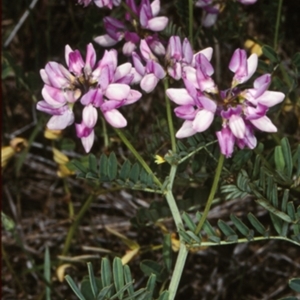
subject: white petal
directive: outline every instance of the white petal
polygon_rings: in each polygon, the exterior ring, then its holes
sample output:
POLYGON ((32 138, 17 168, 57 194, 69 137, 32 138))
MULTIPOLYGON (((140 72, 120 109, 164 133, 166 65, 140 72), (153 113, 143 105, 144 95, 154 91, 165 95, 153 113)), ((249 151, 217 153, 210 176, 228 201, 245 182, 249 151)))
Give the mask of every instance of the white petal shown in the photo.
POLYGON ((74 121, 74 115, 72 111, 71 110, 67 110, 63 115, 56 115, 51 117, 47 124, 47 127, 52 130, 62 130, 66 128, 67 126, 71 125, 74 121))
POLYGON ((191 136, 197 133, 197 132, 193 127, 193 121, 190 121, 188 120, 184 122, 181 128, 177 131, 176 136, 176 138, 183 138, 191 136))
POLYGON ((116 128, 122 128, 126 126, 127 124, 127 122, 123 115, 116 109, 114 109, 104 112, 104 116, 107 122, 112 126, 116 128))
POLYGON ((114 45, 119 41, 117 41, 112 38, 107 34, 101 36, 99 36, 95 38, 94 37, 94 41, 104 47, 109 47, 114 45))
POLYGON ((215 114, 210 111, 204 109, 200 111, 199 111, 196 116, 193 122, 193 128, 198 132, 202 132, 206 130, 210 126, 212 122, 215 114))
POLYGON ((256 99, 255 100, 259 103, 268 107, 272 107, 281 102, 284 100, 285 96, 283 93, 274 91, 265 91, 261 96, 256 99))
POLYGON ((166 90, 166 92, 167 96, 174 102, 179 105, 187 105, 191 104, 192 105, 194 104, 194 100, 193 99, 189 94, 187 90, 183 88, 170 88, 166 90))
POLYGON ((277 132, 277 128, 276 127, 267 116, 264 116, 264 117, 257 119, 249 120, 255 127, 262 131, 267 132, 277 132))
POLYGON ((244 138, 246 130, 246 127, 244 122, 241 116, 233 115, 229 120, 229 126, 231 130, 235 137, 240 138, 240 139, 244 138))
POLYGON ((146 92, 149 93, 154 90, 159 80, 154 74, 147 74, 147 75, 143 77, 140 83, 140 87, 146 92))
POLYGON ((113 100, 121 100, 126 99, 130 91, 130 87, 128 85, 124 84, 110 84, 107 88, 105 94, 106 97, 113 100))
POLYGON ((93 145, 95 137, 94 130, 92 130, 89 136, 86 137, 82 137, 81 140, 83 146, 87 154, 88 153, 89 153, 93 145))
POLYGON ((151 30, 156 32, 161 31, 167 26, 168 22, 168 18, 166 17, 155 17, 148 21, 147 28, 151 30))

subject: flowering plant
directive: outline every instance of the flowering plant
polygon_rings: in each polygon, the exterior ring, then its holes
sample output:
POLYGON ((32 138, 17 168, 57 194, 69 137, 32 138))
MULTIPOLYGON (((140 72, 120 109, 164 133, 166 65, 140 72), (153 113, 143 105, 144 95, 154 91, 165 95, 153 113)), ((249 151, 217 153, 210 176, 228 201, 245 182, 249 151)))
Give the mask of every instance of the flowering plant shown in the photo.
MULTIPOLYGON (((292 111, 299 112, 299 98, 297 89, 300 55, 296 54, 291 61, 285 59, 285 46, 279 33, 282 22, 282 0, 278 0, 274 36, 268 37, 256 23, 255 14, 265 8, 260 0, 204 0, 190 1, 176 0, 174 5, 161 0, 76 0, 71 4, 76 12, 73 16, 83 22, 73 22, 78 31, 82 28, 84 42, 75 40, 72 34, 64 43, 64 63, 57 58, 46 63, 39 73, 43 85, 40 98, 35 105, 45 129, 44 137, 51 141, 51 153, 66 192, 71 223, 57 265, 57 277, 60 282, 66 280, 79 299, 149 299, 170 300, 188 297, 180 284, 193 288, 196 282, 185 284, 186 275, 192 270, 193 280, 202 274, 203 265, 190 263, 189 256, 196 260, 216 246, 222 247, 232 245, 234 255, 240 251, 240 243, 250 250, 250 242, 283 240, 300 247, 299 175, 300 167, 299 126, 287 129, 281 120, 292 111), (62 262, 68 254, 73 255, 78 251, 103 251, 113 259, 113 264, 106 256, 101 259, 101 276, 94 275, 93 264, 88 263, 88 275, 79 287, 65 269, 70 267, 62 262), (94 207, 97 214, 97 224, 88 224, 84 229, 96 235, 96 225, 124 243, 126 248, 111 245, 104 249, 105 239, 95 239, 95 244, 78 250, 78 245, 71 247, 85 214, 90 207, 94 207), (130 217, 134 234, 120 232, 100 220, 97 209, 108 209, 100 203, 103 195, 116 204, 123 216, 130 217), (75 173, 81 190, 89 194, 85 202, 74 206, 70 195, 76 193, 68 185, 75 173), (150 237, 144 235, 154 228, 158 231, 150 237), (140 268, 129 269, 138 262, 140 268), (143 272, 140 282, 135 279, 143 272)), ((216 298, 210 288, 195 291, 195 299, 216 298)), ((49 299, 50 278, 49 253, 45 250, 45 268, 48 260, 47 294, 49 299)), ((291 287, 297 287, 298 279, 291 279, 291 287)), ((230 290, 230 283, 226 282, 222 290, 230 290)), ((30 138, 25 150, 30 149, 30 138)))

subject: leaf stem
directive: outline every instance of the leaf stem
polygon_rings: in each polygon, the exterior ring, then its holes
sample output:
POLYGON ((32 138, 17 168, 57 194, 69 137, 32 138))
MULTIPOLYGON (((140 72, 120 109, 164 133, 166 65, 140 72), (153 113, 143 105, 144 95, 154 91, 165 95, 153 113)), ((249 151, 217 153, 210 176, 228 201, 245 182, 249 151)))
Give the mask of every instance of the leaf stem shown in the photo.
POLYGON ((294 244, 298 246, 300 246, 300 243, 294 240, 288 238, 284 236, 271 236, 267 237, 261 236, 259 237, 253 237, 253 239, 249 240, 247 238, 243 238, 233 241, 220 241, 219 243, 207 242, 201 242, 201 244, 195 244, 189 245, 189 248, 208 247, 211 246, 216 246, 233 244, 244 243, 260 241, 267 240, 283 240, 294 244))
POLYGON ((159 187, 162 187, 162 185, 160 181, 155 175, 151 169, 142 157, 137 151, 131 143, 126 137, 120 129, 116 128, 114 128, 115 131, 127 147, 140 163, 142 166, 147 172, 147 173, 152 175, 155 182, 159 187))
POLYGON ((280 22, 282 7, 283 0, 279 0, 277 14, 276 25, 275 29, 274 44, 274 49, 277 50, 278 44, 278 40, 279 30, 280 22))
POLYGON ((169 129, 171 140, 172 150, 174 154, 176 151, 176 143, 174 129, 173 121, 172 117, 171 106, 170 101, 166 93, 167 88, 168 90, 169 84, 168 77, 166 77, 163 81, 164 84, 165 96, 166 107, 167 117, 169 129))
POLYGON ((206 219, 212 203, 216 192, 217 190, 218 185, 222 169, 224 161, 224 155, 222 154, 220 154, 217 167, 216 172, 213 183, 208 200, 205 207, 204 211, 198 224, 196 228, 195 233, 197 235, 199 234, 206 219))

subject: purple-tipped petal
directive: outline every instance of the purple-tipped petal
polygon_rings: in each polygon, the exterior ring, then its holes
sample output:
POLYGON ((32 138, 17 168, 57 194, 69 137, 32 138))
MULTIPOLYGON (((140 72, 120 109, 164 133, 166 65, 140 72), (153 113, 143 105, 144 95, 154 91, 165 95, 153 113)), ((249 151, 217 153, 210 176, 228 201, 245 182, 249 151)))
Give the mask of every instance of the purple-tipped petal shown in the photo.
POLYGON ((228 127, 224 127, 221 131, 216 132, 220 148, 221 153, 227 158, 231 157, 234 149, 234 146, 235 138, 231 131, 228 127))
POLYGON ((195 106, 189 105, 181 105, 183 106, 176 107, 174 110, 175 115, 179 118, 187 120, 194 120, 195 117, 197 113, 197 110, 193 107, 195 106))
POLYGON ((81 141, 86 153, 89 153, 94 143, 95 138, 95 134, 93 129, 88 136, 84 137, 81 138, 81 141))
POLYGON ((96 107, 100 107, 102 105, 103 101, 103 97, 102 90, 98 88, 99 89, 93 89, 89 90, 86 94, 83 95, 80 101, 82 105, 87 105, 92 104, 96 107))
POLYGON ((193 60, 193 51, 190 43, 186 37, 183 41, 182 48, 183 57, 183 61, 188 64, 191 64, 193 60))
POLYGON ((94 48, 92 44, 90 42, 87 46, 87 50, 85 64, 85 70, 90 74, 95 65, 96 61, 96 53, 94 48))

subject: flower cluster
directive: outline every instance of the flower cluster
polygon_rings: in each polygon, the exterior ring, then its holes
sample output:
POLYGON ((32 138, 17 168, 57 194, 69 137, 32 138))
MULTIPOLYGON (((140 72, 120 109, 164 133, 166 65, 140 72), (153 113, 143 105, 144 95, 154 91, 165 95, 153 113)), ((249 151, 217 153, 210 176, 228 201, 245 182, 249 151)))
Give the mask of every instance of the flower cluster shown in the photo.
POLYGON ((151 31, 151 35, 146 40, 149 45, 154 51, 159 50, 162 44, 158 37, 155 33, 163 30, 167 26, 168 18, 163 16, 157 17, 160 10, 160 0, 155 0, 150 4, 150 0, 142 0, 139 6, 137 6, 134 0, 126 0, 126 3, 132 14, 127 13, 125 17, 127 22, 122 22, 112 17, 104 17, 104 26, 106 30, 106 34, 96 37, 94 41, 104 47, 112 46, 124 39, 125 43, 123 47, 123 54, 129 56, 130 56, 135 49, 141 38, 141 37, 148 36, 148 31, 151 31))
POLYGON ((136 73, 130 62, 117 66, 117 52, 114 50, 106 51, 102 59, 96 63, 96 54, 93 45, 88 43, 87 48, 85 62, 77 49, 73 51, 68 44, 65 48, 65 58, 68 69, 56 62, 49 62, 40 72, 42 79, 45 84, 42 90, 43 99, 37 103, 37 109, 52 115, 47 124, 47 128, 55 130, 61 130, 74 123, 75 119, 74 110, 76 103, 80 103, 82 108, 82 118, 81 122, 75 124, 77 136, 81 139, 83 145, 86 152, 90 151, 95 139, 94 130, 98 117, 98 111, 101 111, 106 121, 114 127, 121 128, 126 126, 127 122, 123 115, 118 111, 118 108, 135 102, 140 99, 141 93, 135 90, 131 89, 129 85, 135 81, 136 73))
POLYGON ((204 66, 211 58, 212 52, 212 48, 207 48, 194 54, 191 45, 186 37, 181 44, 180 36, 171 36, 168 42, 167 49, 162 48, 161 55, 156 55, 153 53, 145 40, 141 40, 139 50, 141 55, 134 51, 132 54, 133 63, 137 72, 141 78, 140 85, 143 90, 148 93, 152 91, 156 86, 159 80, 163 79, 167 75, 176 80, 182 79, 182 75, 190 80, 196 81, 195 80, 196 69, 202 65, 204 66))
MULTIPOLYGON (((200 7, 203 11, 202 24, 205 27, 210 27, 214 25, 217 19, 219 13, 222 11, 224 4, 221 3, 221 1, 209 0, 198 0, 195 4, 196 7, 200 7)), ((244 5, 248 5, 253 4, 258 0, 236 0, 244 5)))
POLYGON ((276 128, 266 114, 269 108, 283 101, 285 96, 282 92, 270 91, 267 90, 271 82, 271 75, 267 74, 260 76, 254 81, 253 88, 244 90, 240 89, 239 85, 246 82, 256 71, 258 59, 256 54, 252 54, 247 60, 247 55, 245 50, 237 49, 234 53, 229 64, 229 68, 234 74, 230 89, 224 90, 219 90, 211 77, 214 70, 208 59, 202 54, 199 55, 198 64, 196 67, 195 76, 191 76, 193 72, 188 73, 183 77, 185 88, 177 89, 173 88, 167 89, 166 93, 171 100, 180 106, 174 109, 176 116, 185 120, 182 126, 176 134, 177 139, 191 136, 198 132, 203 132, 211 125, 216 115, 222 119, 222 129, 216 133, 222 153, 227 157, 231 156, 233 152, 235 143, 241 150, 246 146, 251 149, 255 148, 257 143, 254 133, 255 128, 267 132, 277 132, 276 128))

